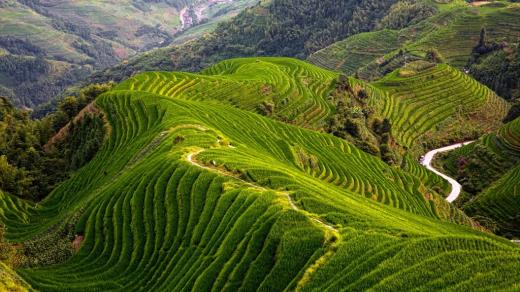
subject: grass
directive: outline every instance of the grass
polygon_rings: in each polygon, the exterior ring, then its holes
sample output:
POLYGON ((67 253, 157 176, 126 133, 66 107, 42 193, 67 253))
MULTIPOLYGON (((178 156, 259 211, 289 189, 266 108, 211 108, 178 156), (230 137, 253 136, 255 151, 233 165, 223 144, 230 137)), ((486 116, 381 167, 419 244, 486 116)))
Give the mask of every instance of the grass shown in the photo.
POLYGON ((197 290, 294 290, 383 289, 400 290, 418 287, 428 290, 442 288, 455 290, 476 287, 493 290, 516 285, 519 281, 520 248, 504 239, 479 231, 465 215, 445 202, 416 176, 389 166, 342 140, 316 131, 282 123, 248 111, 266 97, 251 95, 251 100, 240 94, 231 95, 242 87, 253 93, 268 81, 274 91, 290 96, 281 111, 291 112, 293 99, 321 98, 308 92, 311 87, 317 92, 328 88, 327 84, 312 81, 313 74, 329 75, 308 65, 287 59, 239 60, 225 62, 198 75, 179 73, 149 73, 140 75, 98 98, 95 105, 105 112, 112 129, 106 142, 93 160, 56 189, 46 200, 37 205, 3 195, 0 217, 8 227, 8 240, 22 242, 46 231, 51 227, 60 228, 79 213, 76 233, 85 236, 81 249, 69 260, 58 265, 17 269, 18 273, 37 290, 146 290, 150 291, 197 290), (206 86, 208 96, 204 98, 201 85, 188 86, 190 76, 206 86), (180 91, 175 85, 187 86, 180 91))

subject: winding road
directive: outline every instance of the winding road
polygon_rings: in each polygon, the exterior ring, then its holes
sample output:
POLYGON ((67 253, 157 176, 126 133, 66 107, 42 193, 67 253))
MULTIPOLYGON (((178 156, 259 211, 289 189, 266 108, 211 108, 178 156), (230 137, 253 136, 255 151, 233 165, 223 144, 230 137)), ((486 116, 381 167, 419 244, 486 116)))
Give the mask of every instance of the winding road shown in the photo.
POLYGON ((421 160, 421 164, 436 174, 440 176, 446 180, 451 184, 452 188, 450 193, 446 200, 451 203, 457 199, 460 194, 462 187, 456 180, 442 173, 437 170, 431 165, 432 161, 436 154, 453 150, 472 143, 475 141, 469 141, 467 142, 459 143, 437 149, 431 151, 425 154, 421 160))

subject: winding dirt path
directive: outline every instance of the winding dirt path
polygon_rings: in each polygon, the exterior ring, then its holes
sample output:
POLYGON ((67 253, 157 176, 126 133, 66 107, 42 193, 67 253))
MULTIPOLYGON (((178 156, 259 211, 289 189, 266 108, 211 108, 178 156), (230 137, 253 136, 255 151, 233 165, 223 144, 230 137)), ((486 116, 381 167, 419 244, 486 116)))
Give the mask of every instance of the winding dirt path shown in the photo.
POLYGON ((433 150, 425 154, 421 160, 421 164, 436 174, 440 176, 450 183, 452 187, 451 191, 449 195, 445 200, 451 203, 457 199, 460 194, 462 187, 456 180, 444 174, 437 170, 431 165, 432 161, 436 154, 453 150, 472 143, 475 141, 469 141, 467 142, 459 143, 433 150))

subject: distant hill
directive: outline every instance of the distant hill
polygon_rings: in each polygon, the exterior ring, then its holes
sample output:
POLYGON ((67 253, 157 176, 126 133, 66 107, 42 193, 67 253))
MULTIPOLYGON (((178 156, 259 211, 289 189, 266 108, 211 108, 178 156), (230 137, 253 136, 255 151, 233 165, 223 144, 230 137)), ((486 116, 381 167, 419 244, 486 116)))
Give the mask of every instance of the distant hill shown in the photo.
POLYGON ((465 215, 446 202, 414 176, 388 165, 339 138, 276 121, 247 110, 260 99, 252 93, 253 101, 228 94, 238 91, 255 92, 260 82, 268 81, 288 106, 282 112, 294 109, 295 93, 308 91, 304 99, 318 99, 325 86, 312 80, 321 76, 326 80, 335 74, 298 61, 282 58, 228 60, 200 74, 150 72, 139 75, 99 97, 93 106, 104 113, 109 130, 104 144, 93 160, 75 173, 42 202, 35 204, 1 193, 0 217, 8 228, 7 239, 19 243, 20 253, 28 256, 25 265, 16 270, 33 288, 44 290, 127 290, 139 287, 145 290, 300 290, 352 290, 375 289, 409 290, 413 288, 466 290, 476 286, 493 290, 514 286, 519 280, 520 248, 515 244, 485 232, 465 215))
POLYGON ((393 28, 351 36, 330 46, 312 54, 309 58, 310 62, 332 70, 341 71, 348 74, 355 74, 366 79, 376 79, 408 61, 425 58, 429 51, 434 50, 442 60, 457 68, 462 69, 467 65, 473 52, 479 41, 482 28, 486 29, 486 41, 515 47, 520 37, 520 4, 506 1, 497 1, 482 5, 474 5, 464 1, 454 0, 444 4, 439 4, 430 0, 438 11, 435 15, 417 23, 398 29, 393 28))
POLYGON ((213 32, 186 44, 167 47, 152 51, 132 58, 128 61, 106 69, 93 75, 88 82, 105 82, 109 80, 121 81, 137 73, 145 71, 184 71, 197 72, 225 59, 240 57, 267 56, 275 56, 294 57, 304 59, 310 54, 348 36, 375 29, 379 21, 384 18, 392 5, 399 1, 364 0, 360 1, 344 0, 312 0, 308 1, 292 0, 273 0, 271 1, 260 1, 254 6, 245 10, 229 21, 221 24, 213 32))
POLYGON ((94 70, 102 69, 115 64, 137 53, 170 44, 174 39, 182 34, 184 39, 189 39, 191 34, 211 30, 215 22, 223 20, 254 2, 250 0, 169 0, 147 1, 140 0, 116 1, 41 1, 9 0, 0 2, 0 87, 0 94, 10 96, 17 105, 32 107, 42 103, 59 94, 70 85, 87 76, 94 70), (203 23, 204 27, 195 32, 187 31, 191 28, 203 23))

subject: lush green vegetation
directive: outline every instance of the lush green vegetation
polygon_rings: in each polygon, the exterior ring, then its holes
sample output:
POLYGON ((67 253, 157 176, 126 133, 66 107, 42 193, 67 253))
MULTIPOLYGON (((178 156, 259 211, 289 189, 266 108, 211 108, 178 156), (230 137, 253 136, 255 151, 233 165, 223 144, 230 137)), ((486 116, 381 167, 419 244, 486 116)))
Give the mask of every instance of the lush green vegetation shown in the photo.
MULTIPOLYGON (((483 29, 483 40, 475 48, 472 58, 469 63, 469 73, 482 83, 486 85, 502 97, 509 100, 513 100, 520 99, 520 41, 517 45, 516 48, 502 44, 493 43, 489 44, 486 43, 485 32, 483 29)), ((509 120, 513 120, 512 116, 509 120)))
POLYGON ((384 99, 382 113, 391 120, 396 138, 401 145, 409 148, 416 157, 424 149, 430 149, 453 142, 477 138, 483 134, 499 128, 501 119, 507 112, 509 105, 490 90, 467 75, 445 64, 438 65, 421 61, 416 61, 404 67, 371 84, 389 95, 384 99), (416 151, 416 145, 420 151, 416 151))
POLYGON ((459 179, 468 194, 466 198, 460 202, 466 212, 499 233, 511 237, 520 235, 519 230, 520 224, 518 217, 519 212, 518 199, 519 194, 518 187, 518 178, 520 158, 520 117, 503 126, 496 132, 485 136, 474 143, 452 152, 445 156, 442 162, 442 167, 459 179))
MULTIPOLYGON (((404 290, 412 288, 465 290, 476 286, 488 289, 517 288, 519 281, 520 247, 483 231, 469 218, 442 199, 438 192, 418 176, 421 170, 406 172, 387 164, 344 140, 316 131, 282 123, 256 113, 285 117, 294 124, 317 128, 331 113, 327 98, 336 88, 337 75, 299 61, 281 58, 228 60, 198 74, 153 72, 138 75, 100 96, 92 105, 104 114, 108 125, 107 138, 93 159, 53 191, 49 197, 37 204, 2 193, 0 216, 7 227, 7 240, 20 243, 20 253, 30 258, 41 253, 39 263, 26 259, 16 271, 34 288, 44 290, 125 290, 137 288, 147 290, 297 290, 380 289, 404 290), (294 106, 305 104, 323 114, 299 116, 294 106), (75 235, 80 249, 70 257, 70 244, 75 235)), ((379 89, 365 85, 367 99, 374 100, 379 89)))
POLYGON ((14 195, 25 199, 37 201, 42 199, 60 182, 68 177, 68 172, 75 170, 90 160, 102 144, 105 131, 103 123, 103 116, 92 106, 86 107, 98 95, 111 88, 114 84, 90 85, 78 91, 77 96, 69 96, 58 104, 58 110, 40 120, 33 120, 29 118, 29 112, 18 109, 11 105, 8 99, 0 96, 0 189, 14 195), (77 116, 83 108, 82 114, 77 116))

